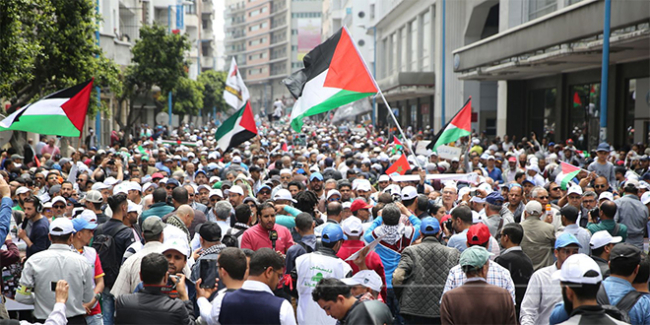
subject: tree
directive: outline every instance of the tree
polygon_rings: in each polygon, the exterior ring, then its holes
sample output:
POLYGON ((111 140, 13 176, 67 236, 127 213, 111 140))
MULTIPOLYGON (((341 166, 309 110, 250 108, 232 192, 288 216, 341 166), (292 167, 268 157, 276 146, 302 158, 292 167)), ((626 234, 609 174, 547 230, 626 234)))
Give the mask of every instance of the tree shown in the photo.
POLYGON ((203 101, 203 112, 205 116, 208 112, 212 112, 213 107, 216 107, 216 111, 223 111, 226 105, 223 98, 223 94, 227 72, 221 71, 210 70, 201 73, 198 78, 198 81, 203 85, 204 89, 203 94, 204 94, 203 101))
MULTIPOLYGON (((111 91, 119 93, 121 89, 118 81, 119 69, 115 63, 105 57, 96 42, 95 35, 97 23, 101 18, 95 11, 95 4, 93 0, 13 0, 0 2, 0 67, 0 98, 7 98, 11 103, 9 113, 28 103, 55 91, 81 83, 95 76, 95 85, 102 87, 109 87, 111 91)), ((91 101, 89 115, 98 108, 95 101, 91 101)))
MULTIPOLYGON (((186 114, 193 116, 197 115, 199 108, 203 107, 204 99, 204 87, 202 83, 185 77, 179 78, 176 86, 172 92, 173 103, 172 108, 172 113, 179 115, 179 120, 183 120, 186 114)), ((166 101, 168 97, 163 96, 164 100, 166 101)))
POLYGON ((164 104, 158 100, 161 95, 165 95, 176 87, 179 79, 187 75, 186 69, 185 52, 190 49, 190 44, 186 35, 172 34, 166 34, 164 27, 157 25, 143 26, 140 30, 140 39, 136 41, 132 51, 132 65, 127 68, 123 77, 124 91, 120 98, 117 113, 119 117, 124 107, 123 103, 128 100, 128 111, 126 123, 122 123, 120 119, 115 120, 126 135, 130 133, 131 128, 148 102, 152 100, 158 110, 162 110, 164 104), (141 100, 140 108, 135 106, 136 100, 141 100), (154 85, 159 91, 154 92, 154 85))

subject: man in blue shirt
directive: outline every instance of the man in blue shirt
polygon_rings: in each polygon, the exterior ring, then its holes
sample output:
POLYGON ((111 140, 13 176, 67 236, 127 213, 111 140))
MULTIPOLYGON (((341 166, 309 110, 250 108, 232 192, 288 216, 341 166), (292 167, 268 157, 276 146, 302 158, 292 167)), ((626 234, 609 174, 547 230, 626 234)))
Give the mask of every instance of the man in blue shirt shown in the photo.
MULTIPOLYGON (((447 242, 447 246, 455 248, 462 252, 467 248, 467 232, 469 228, 473 223, 473 219, 471 210, 466 206, 459 206, 452 210, 451 214, 452 222, 452 227, 456 234, 452 235, 447 242)), ((445 228, 445 232, 450 232, 451 230, 445 228)), ((450 236, 450 233, 446 234, 450 236)))
POLYGON ((500 184, 504 182, 502 176, 502 172, 500 168, 496 168, 495 165, 495 157, 491 155, 490 155, 487 160, 487 164, 486 171, 488 172, 488 176, 496 183, 500 184))

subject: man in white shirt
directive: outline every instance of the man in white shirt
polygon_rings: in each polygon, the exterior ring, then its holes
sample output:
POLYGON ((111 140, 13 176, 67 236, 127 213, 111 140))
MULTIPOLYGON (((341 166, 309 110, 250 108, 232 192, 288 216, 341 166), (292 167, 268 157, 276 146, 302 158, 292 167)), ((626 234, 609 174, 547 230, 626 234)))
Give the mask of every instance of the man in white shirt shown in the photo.
POLYGON ((581 246, 577 238, 573 235, 569 233, 564 233, 558 237, 555 243, 555 255, 557 259, 556 263, 547 267, 542 268, 533 273, 529 283, 521 305, 520 320, 521 325, 540 324, 549 324, 549 318, 554 308, 555 304, 562 301, 562 294, 559 279, 553 279, 552 274, 559 270, 566 259, 573 254, 577 254, 581 246))

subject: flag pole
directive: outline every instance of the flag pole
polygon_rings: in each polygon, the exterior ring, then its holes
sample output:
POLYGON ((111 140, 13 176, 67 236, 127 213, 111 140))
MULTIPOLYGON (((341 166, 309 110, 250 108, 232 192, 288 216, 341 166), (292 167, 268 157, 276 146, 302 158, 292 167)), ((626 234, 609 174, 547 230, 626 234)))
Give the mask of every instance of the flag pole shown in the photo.
POLYGON ((400 133, 405 141, 408 148, 416 159, 414 159, 419 168, 423 168, 418 160, 414 150, 412 149, 411 142, 406 137, 400 125, 392 111, 392 109, 389 104, 385 98, 383 93, 379 87, 377 87, 377 88, 382 99, 387 107, 387 109, 389 113, 393 119, 400 133))

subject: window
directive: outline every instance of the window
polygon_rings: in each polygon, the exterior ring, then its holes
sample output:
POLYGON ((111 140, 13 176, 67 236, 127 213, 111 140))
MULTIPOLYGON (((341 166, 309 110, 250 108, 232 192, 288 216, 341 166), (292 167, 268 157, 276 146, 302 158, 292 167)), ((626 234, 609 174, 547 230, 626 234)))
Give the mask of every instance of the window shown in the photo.
POLYGON ((407 28, 405 27, 401 28, 399 38, 400 55, 398 65, 399 63, 399 70, 397 71, 407 71, 409 53, 408 52, 408 48, 407 43, 408 45, 408 39, 407 28))
POLYGON ((248 71, 248 75, 253 75, 260 74, 266 72, 266 68, 258 68, 254 69, 249 69, 248 71))
POLYGON ((260 29, 262 29, 268 27, 268 22, 264 22, 257 25, 254 25, 249 27, 249 31, 256 31, 260 29))
POLYGON ((416 19, 409 23, 410 27, 410 42, 411 46, 410 55, 410 64, 409 71, 418 71, 418 62, 421 51, 418 47, 422 47, 421 46, 418 41, 418 20, 416 19))
POLYGON ((269 7, 261 7, 260 9, 254 10, 250 12, 249 13, 249 17, 254 17, 262 13, 263 13, 267 12, 268 8, 269 7))
POLYGON ((530 130, 536 132, 538 139, 541 139, 543 135, 556 133, 556 92, 557 94, 556 88, 547 88, 545 89, 539 89, 531 90, 529 95, 530 101, 530 107, 529 112, 531 113, 528 119, 528 125, 530 130))
POLYGON ((298 30, 296 29, 292 29, 291 32, 292 35, 298 35, 298 30))
POLYGON ((302 12, 298 13, 292 13, 292 18, 320 18, 321 16, 321 12, 302 12))
POLYGON ((249 46, 254 46, 265 43, 267 38, 265 37, 258 39, 249 41, 249 46))
POLYGON ((557 0, 529 0, 529 21, 545 15, 552 12, 556 10, 557 6, 557 0))
POLYGON ((431 51, 430 45, 433 41, 431 29, 431 12, 428 11, 421 16, 422 24, 422 31, 423 39, 421 46, 422 46, 421 53, 422 53, 421 62, 422 71, 430 71, 434 68, 430 64, 430 49, 431 51))
POLYGON ((267 52, 260 52, 262 53, 258 53, 249 55, 249 60, 254 60, 263 59, 267 57, 267 52))

